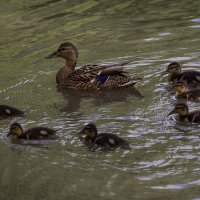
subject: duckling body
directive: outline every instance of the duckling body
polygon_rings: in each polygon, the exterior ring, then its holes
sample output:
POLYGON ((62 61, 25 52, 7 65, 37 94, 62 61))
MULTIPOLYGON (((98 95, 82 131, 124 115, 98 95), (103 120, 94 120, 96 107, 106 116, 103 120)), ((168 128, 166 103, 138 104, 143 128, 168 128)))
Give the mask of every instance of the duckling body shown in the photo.
POLYGON ((189 112, 187 104, 183 103, 179 103, 175 106, 174 110, 172 110, 169 114, 169 115, 176 114, 174 113, 178 114, 177 120, 185 122, 198 123, 200 123, 200 110, 196 110, 196 111, 189 112))
POLYGON ((125 140, 114 134, 108 133, 104 133, 98 134, 97 131, 96 125, 92 123, 88 123, 79 134, 81 134, 86 135, 85 140, 87 143, 91 143, 96 145, 100 147, 113 148, 122 147, 127 148, 129 147, 129 143, 125 140))
POLYGON ((10 128, 10 131, 8 135, 11 135, 18 139, 36 139, 34 140, 40 139, 55 138, 55 136, 56 130, 45 127, 35 127, 28 130, 24 132, 22 126, 18 123, 13 123, 10 128))
POLYGON ((56 81, 59 87, 63 88, 67 88, 85 90, 96 90, 107 89, 122 88, 133 87, 137 82, 133 77, 127 76, 123 70, 123 65, 127 63, 123 63, 120 65, 95 65, 97 64, 90 65, 86 65, 78 69, 75 69, 77 61, 78 56, 78 52, 76 48, 73 44, 69 42, 65 42, 59 46, 58 50, 45 58, 59 57, 64 58, 66 62, 65 66, 58 71, 56 77, 56 81))
POLYGON ((0 118, 15 116, 22 116, 24 115, 24 111, 22 111, 14 107, 13 107, 6 105, 0 105, 0 118))
POLYGON ((176 83, 181 81, 186 83, 187 85, 192 87, 196 86, 200 86, 200 72, 198 71, 185 71, 181 72, 181 68, 180 64, 176 62, 173 62, 168 65, 166 70, 165 73, 168 73, 168 80, 171 82, 176 83))
POLYGON ((176 98, 183 98, 188 100, 191 101, 199 103, 200 101, 200 89, 196 88, 197 89, 193 89, 187 90, 187 87, 185 83, 183 82, 179 82, 173 86, 176 88, 176 92, 175 94, 176 98))
POLYGON ((189 122, 200 123, 200 110, 195 110, 197 111, 193 111, 187 114, 187 121, 189 122))

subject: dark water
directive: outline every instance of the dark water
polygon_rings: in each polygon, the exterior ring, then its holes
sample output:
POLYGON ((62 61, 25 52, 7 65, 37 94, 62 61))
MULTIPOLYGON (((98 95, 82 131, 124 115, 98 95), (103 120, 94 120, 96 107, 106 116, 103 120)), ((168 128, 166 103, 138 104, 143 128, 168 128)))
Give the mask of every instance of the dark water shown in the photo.
MULTIPOLYGON (((6 119, 0 121, 0 156, 1 160, 0 171, 0 199, 16 200, 49 199, 155 199, 200 200, 200 137, 198 125, 185 126, 175 123, 174 118, 166 116, 174 105, 175 99, 168 90, 167 80, 161 74, 167 64, 173 61, 178 61, 185 67, 199 70, 200 62, 200 48, 199 44, 200 26, 200 1, 145 0, 137 1, 100 1, 96 0, 80 1, 75 0, 67 1, 62 0, 36 1, 15 0, 6 1, 2 0, 0 4, 0 103, 16 106, 26 111, 25 118, 6 119), (45 60, 44 57, 55 50, 63 41, 72 41, 79 50, 79 57, 78 64, 111 62, 116 63, 125 60, 131 60, 126 69, 131 73, 144 78, 144 82, 138 83, 137 89, 145 98, 140 98, 138 91, 113 91, 109 93, 100 94, 71 92, 63 94, 57 91, 55 84, 56 71, 65 63, 62 59, 45 60), (131 142, 131 150, 120 150, 105 152, 100 151, 90 152, 79 140, 75 134, 82 128, 84 124, 92 121, 96 123, 100 132, 106 131, 117 134, 131 142), (18 121, 26 128, 42 125, 58 129, 59 139, 55 142, 45 143, 13 143, 5 137, 12 121, 18 121)), ((189 103, 190 109, 198 108, 199 104, 189 103)))

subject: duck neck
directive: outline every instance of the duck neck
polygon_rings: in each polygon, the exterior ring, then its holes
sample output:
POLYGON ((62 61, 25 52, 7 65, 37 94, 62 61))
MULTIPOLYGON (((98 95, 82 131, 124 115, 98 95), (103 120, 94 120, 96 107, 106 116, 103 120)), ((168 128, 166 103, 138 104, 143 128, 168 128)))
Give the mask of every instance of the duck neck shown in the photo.
POLYGON ((176 91, 175 96, 178 98, 187 98, 186 92, 184 92, 176 91))
POLYGON ((92 138, 88 136, 86 136, 85 139, 86 142, 94 143, 95 139, 96 138, 92 138))
POLYGON ((173 77, 177 77, 175 76, 179 74, 179 72, 172 72, 174 73, 169 73, 168 76, 168 80, 171 81, 172 81, 173 77))
POLYGON ((188 122, 187 116, 180 116, 179 114, 179 120, 183 122, 188 122))
POLYGON ((66 60, 65 68, 69 69, 67 70, 73 72, 75 68, 76 64, 76 60, 66 60))
POLYGON ((76 65, 76 61, 72 60, 66 60, 66 63, 64 67, 63 67, 57 72, 56 81, 58 85, 64 83, 67 78, 74 70, 76 65))

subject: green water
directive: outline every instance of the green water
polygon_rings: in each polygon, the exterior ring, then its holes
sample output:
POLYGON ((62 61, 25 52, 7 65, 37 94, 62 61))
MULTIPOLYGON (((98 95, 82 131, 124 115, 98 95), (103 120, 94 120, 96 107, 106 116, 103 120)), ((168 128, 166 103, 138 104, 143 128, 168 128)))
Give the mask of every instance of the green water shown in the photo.
MULTIPOLYGON (((26 116, 22 118, 0 120, 0 199, 4 200, 67 199, 153 199, 200 200, 200 144, 199 125, 186 126, 176 125, 174 118, 166 116, 174 106, 176 100, 167 89, 168 83, 161 73, 170 61, 178 61, 185 67, 198 69, 200 65, 200 37, 200 1, 145 0, 101 1, 89 0, 85 1, 71 0, 66 1, 62 0, 9 1, 1 0, 0 8, 0 104, 7 104, 26 110, 26 116), (137 88, 145 98, 140 98, 137 93, 130 93, 121 91, 95 95, 76 92, 64 94, 56 90, 55 77, 57 71, 65 62, 61 59, 44 60, 45 56, 53 52, 64 41, 71 41, 76 45, 79 51, 78 66, 88 63, 120 62, 124 60, 131 60, 126 67, 129 72, 138 76, 144 77, 144 82, 138 83, 137 88), (90 152, 79 140, 75 134, 82 128, 84 124, 92 121, 96 123, 100 132, 106 131, 120 135, 131 143, 131 150, 120 150, 105 152, 100 151, 90 152), (59 139, 53 143, 32 144, 28 143, 19 143, 15 144, 6 138, 10 125, 14 120, 19 122, 26 128, 42 125, 58 129, 59 139)), ((189 103, 190 109, 198 108, 199 104, 189 103)))

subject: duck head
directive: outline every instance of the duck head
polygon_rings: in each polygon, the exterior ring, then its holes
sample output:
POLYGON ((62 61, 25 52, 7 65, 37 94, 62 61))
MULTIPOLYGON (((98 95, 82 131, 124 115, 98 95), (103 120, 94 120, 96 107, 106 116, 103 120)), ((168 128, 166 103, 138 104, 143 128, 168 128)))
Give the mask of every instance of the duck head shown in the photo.
POLYGON ((167 115, 177 114, 182 117, 183 117, 187 116, 188 112, 188 108, 187 104, 183 103, 180 103, 176 104, 175 108, 167 115))
POLYGON ((69 42, 65 42, 60 45, 56 51, 44 58, 46 58, 47 59, 59 57, 63 58, 67 61, 65 62, 73 62, 75 66, 76 64, 76 63, 78 56, 78 51, 75 46, 71 43, 69 42))
POLYGON ((97 129, 95 124, 91 123, 87 124, 79 133, 79 134, 84 135, 86 135, 86 140, 94 141, 96 136, 97 136, 97 129))
POLYGON ((13 123, 10 127, 10 132, 9 130, 8 136, 11 135, 17 138, 21 136, 23 134, 23 130, 22 126, 18 123, 13 123))
POLYGON ((179 63, 177 62, 174 62, 170 63, 167 67, 166 71, 162 73, 163 75, 166 74, 176 74, 181 72, 181 67, 179 63))
POLYGON ((175 96, 177 97, 182 95, 186 92, 187 88, 186 84, 183 82, 179 82, 177 83, 173 86, 176 90, 175 96))

